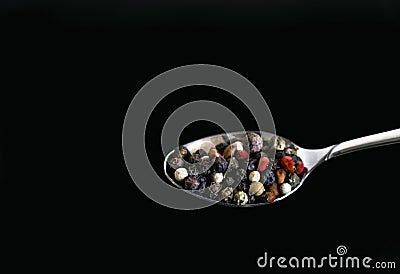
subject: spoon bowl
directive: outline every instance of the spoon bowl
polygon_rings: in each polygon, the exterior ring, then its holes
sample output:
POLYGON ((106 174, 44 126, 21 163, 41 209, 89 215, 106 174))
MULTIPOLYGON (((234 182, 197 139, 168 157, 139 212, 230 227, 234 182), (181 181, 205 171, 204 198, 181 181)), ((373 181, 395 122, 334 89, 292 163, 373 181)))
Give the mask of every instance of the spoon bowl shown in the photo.
MULTIPOLYGON (((301 159, 308 171, 303 177, 298 185, 285 195, 280 195, 274 200, 270 202, 249 203, 242 205, 220 201, 218 203, 222 205, 237 207, 247 207, 262 206, 280 201, 288 197, 298 190, 304 183, 313 170, 322 163, 334 157, 347 153, 362 149, 383 145, 398 143, 400 142, 400 129, 394 130, 363 137, 330 146, 320 149, 308 149, 300 147, 287 139, 268 132, 257 132, 261 137, 265 143, 273 144, 273 155, 268 155, 271 160, 274 160, 276 145, 274 145, 277 138, 281 138, 286 141, 286 148, 293 147, 296 149, 296 155, 301 159)), ((246 140, 247 132, 233 132, 206 137, 189 143, 184 145, 192 154, 201 149, 208 151, 209 148, 217 146, 218 144, 225 143, 229 144, 231 140, 246 140)), ((169 170, 169 166, 168 159, 180 150, 176 148, 166 155, 164 162, 164 171, 166 176, 173 185, 178 188, 183 188, 174 179, 169 170)), ((188 191, 197 197, 216 202, 216 200, 188 191)))

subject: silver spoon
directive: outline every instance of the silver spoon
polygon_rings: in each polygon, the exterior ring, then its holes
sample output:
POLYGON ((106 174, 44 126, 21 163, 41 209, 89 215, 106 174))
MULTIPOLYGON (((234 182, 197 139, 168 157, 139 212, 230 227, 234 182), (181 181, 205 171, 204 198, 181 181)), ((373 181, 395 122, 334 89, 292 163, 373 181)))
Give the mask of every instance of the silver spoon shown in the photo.
MULTIPOLYGON (((400 129, 397 129, 376 134, 347 141, 321 149, 306 149, 295 145, 297 149, 297 154, 302 160, 305 167, 307 167, 308 171, 297 187, 287 194, 276 199, 272 202, 274 203, 283 199, 293 194, 302 185, 313 170, 322 163, 328 160, 341 155, 364 149, 385 145, 400 143, 400 129)), ((184 146, 192 153, 206 144, 213 144, 215 145, 225 141, 223 135, 215 135, 209 137, 203 138, 187 144, 184 146)), ((169 176, 167 172, 168 158, 177 150, 174 150, 166 155, 164 162, 164 170, 167 177, 175 186, 181 188, 181 186, 174 181, 174 179, 169 176)), ((243 132, 234 132, 225 134, 230 140, 235 138, 242 139, 247 134, 243 132)), ((271 203, 259 203, 240 205, 229 203, 219 203, 224 205, 242 207, 249 207, 265 205, 271 203)), ((261 137, 265 140, 269 139, 275 135, 261 131, 261 137)), ((200 198, 207 199, 206 197, 199 196, 200 198)))

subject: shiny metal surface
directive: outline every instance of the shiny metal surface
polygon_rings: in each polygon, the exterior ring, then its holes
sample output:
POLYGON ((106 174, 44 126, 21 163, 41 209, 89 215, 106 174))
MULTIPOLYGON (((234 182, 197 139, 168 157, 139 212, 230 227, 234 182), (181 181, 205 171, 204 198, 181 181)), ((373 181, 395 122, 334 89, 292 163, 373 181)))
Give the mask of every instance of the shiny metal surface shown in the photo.
MULTIPOLYGON (((274 203, 288 197, 297 191, 307 179, 314 169, 324 162, 332 158, 355 151, 389 144, 400 143, 400 129, 393 130, 355 139, 320 149, 308 149, 299 147, 298 145, 294 143, 298 149, 297 153, 303 161, 308 170, 308 174, 304 177, 299 186, 285 196, 275 199, 274 203)), ((192 153, 201 147, 215 145, 225 141, 222 135, 215 135, 194 141, 185 145, 192 153)), ((266 205, 271 203, 266 203, 248 204, 240 206, 238 205, 226 203, 219 203, 223 205, 237 207, 249 207, 266 205)), ((167 158, 175 151, 171 151, 166 157, 164 161, 164 171, 167 177, 176 187, 181 188, 173 179, 169 177, 166 171, 167 163, 167 158)), ((227 133, 229 139, 234 137, 242 139, 246 133, 242 132, 227 133)), ((266 132, 261 133, 263 139, 266 140, 275 136, 266 132)), ((208 199, 203 197, 201 198, 208 199)))

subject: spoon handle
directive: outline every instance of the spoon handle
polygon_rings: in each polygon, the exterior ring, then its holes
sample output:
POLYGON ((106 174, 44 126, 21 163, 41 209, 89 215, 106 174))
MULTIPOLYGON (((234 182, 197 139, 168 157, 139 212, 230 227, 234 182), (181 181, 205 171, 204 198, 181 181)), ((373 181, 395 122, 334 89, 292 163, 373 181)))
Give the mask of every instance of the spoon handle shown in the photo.
POLYGON ((358 150, 370 148, 378 146, 387 145, 396 143, 400 143, 400 129, 396 129, 394 130, 388 131, 363 137, 340 143, 333 147, 331 151, 327 157, 327 159, 331 159, 331 158, 358 150))

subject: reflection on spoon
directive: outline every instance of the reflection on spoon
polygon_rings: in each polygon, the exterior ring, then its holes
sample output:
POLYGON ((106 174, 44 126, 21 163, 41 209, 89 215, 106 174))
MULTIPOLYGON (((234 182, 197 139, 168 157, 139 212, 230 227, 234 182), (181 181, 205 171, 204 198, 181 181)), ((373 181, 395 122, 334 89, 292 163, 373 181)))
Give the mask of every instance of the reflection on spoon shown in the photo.
POLYGON ((293 194, 304 182, 309 175, 319 164, 336 156, 362 149, 383 145, 392 144, 400 142, 400 129, 389 131, 360 138, 334 145, 321 149, 304 149, 285 138, 265 132, 237 132, 211 136, 197 140, 175 149, 166 155, 164 166, 165 174, 174 186, 188 190, 194 195, 203 199, 217 201, 223 205, 243 207, 248 207, 264 205, 279 201, 293 194))

